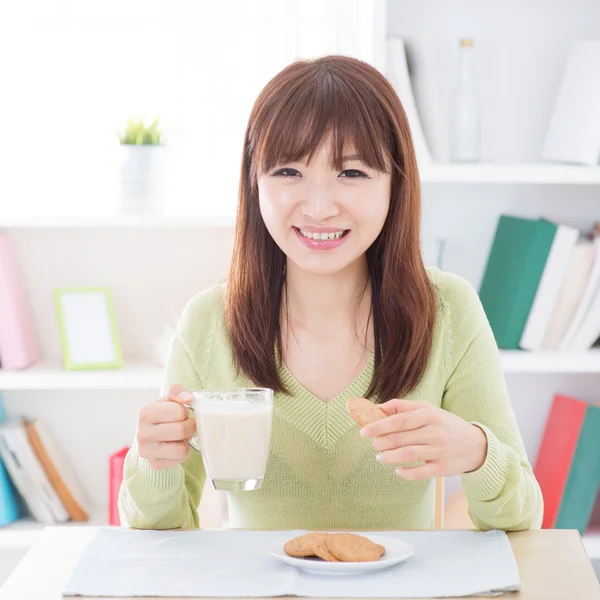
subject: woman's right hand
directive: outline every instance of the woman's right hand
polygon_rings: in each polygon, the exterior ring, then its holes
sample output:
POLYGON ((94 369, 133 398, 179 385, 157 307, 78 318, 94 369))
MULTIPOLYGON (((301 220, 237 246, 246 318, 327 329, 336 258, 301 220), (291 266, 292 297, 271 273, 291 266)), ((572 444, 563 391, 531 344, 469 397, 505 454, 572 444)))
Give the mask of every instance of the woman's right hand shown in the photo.
POLYGON ((188 457, 190 449, 187 440, 196 433, 196 424, 195 419, 189 417, 189 409, 183 404, 190 404, 193 398, 192 394, 181 385, 175 384, 170 387, 166 398, 160 399, 144 406, 139 410, 136 438, 139 456, 148 460, 151 468, 157 470, 171 468, 181 463, 188 457))

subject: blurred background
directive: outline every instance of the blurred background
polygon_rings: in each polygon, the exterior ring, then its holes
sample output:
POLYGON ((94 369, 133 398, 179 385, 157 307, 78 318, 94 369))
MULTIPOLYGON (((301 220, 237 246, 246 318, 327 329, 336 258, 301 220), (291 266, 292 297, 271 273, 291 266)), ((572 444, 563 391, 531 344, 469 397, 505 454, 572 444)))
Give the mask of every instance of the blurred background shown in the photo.
MULTIPOLYGON (((244 130, 254 99, 271 77, 294 60, 337 53, 359 57, 379 69, 393 84, 407 112, 417 152, 423 195, 422 247, 426 263, 464 276, 478 289, 496 335, 509 392, 529 456, 553 501, 545 526, 579 528, 591 558, 600 560, 600 536, 594 533, 600 444, 578 436, 570 448, 563 445, 565 432, 578 431, 600 397, 600 256, 596 224, 600 219, 600 7, 594 0, 507 0, 503 2, 405 0, 0 0, 0 401, 1 439, 17 444, 20 417, 38 425, 48 454, 20 445, 23 458, 57 466, 71 494, 54 499, 60 504, 35 514, 19 486, 15 465, 0 467, 0 584, 48 524, 80 519, 91 524, 115 523, 114 504, 124 452, 133 440, 138 409, 158 396, 166 347, 181 309, 195 292, 225 279, 230 258, 244 130), (60 300, 62 292, 77 289, 78 309, 60 300), (582 461, 583 481, 571 477, 575 461, 582 461), (560 406, 573 418, 556 420, 560 406)), ((208 489, 201 505, 202 527, 227 526, 225 499, 208 489)), ((446 481, 447 526, 469 526, 461 506, 460 480, 446 481)))

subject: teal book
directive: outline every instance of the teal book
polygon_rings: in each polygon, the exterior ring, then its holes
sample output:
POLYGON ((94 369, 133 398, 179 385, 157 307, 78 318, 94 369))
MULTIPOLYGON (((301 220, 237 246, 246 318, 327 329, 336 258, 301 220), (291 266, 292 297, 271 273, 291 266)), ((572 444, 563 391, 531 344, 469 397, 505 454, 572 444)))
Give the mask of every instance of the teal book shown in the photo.
POLYGON ((498 222, 479 291, 479 296, 499 349, 518 349, 523 332, 558 228, 555 224, 543 219, 527 219, 502 214, 498 222))
MULTIPOLYGON (((13 484, 1 459, 0 460, 0 526, 4 526, 13 522, 19 518, 20 509, 20 505, 18 501, 18 494, 13 484)), ((5 419, 5 415, 1 391, 0 394, 0 423, 5 419)))
POLYGON ((600 406, 588 404, 575 451, 554 528, 561 529, 577 529, 582 535, 588 526, 597 495, 600 482, 600 406))

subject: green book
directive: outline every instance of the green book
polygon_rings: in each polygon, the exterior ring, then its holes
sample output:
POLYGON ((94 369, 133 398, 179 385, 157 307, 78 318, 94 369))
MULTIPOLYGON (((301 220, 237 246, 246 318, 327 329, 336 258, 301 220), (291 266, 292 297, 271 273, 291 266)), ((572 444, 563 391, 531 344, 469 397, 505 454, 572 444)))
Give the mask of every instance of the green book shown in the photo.
POLYGON ((580 535, 584 533, 588 525, 597 495, 600 481, 600 406, 590 405, 586 408, 586 412, 560 505, 555 525, 556 529, 579 529, 580 535))
POLYGON ((544 269, 558 226, 546 220, 540 219, 533 220, 505 215, 501 215, 498 223, 479 292, 479 296, 499 348, 518 349, 519 345, 544 269))

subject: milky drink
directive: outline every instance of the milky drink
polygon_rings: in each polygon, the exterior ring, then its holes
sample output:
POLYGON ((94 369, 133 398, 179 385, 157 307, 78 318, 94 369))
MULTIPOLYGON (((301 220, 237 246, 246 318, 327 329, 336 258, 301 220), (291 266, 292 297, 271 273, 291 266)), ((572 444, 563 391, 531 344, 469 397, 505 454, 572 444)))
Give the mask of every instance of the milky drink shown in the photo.
POLYGON ((202 399, 195 407, 199 443, 208 476, 211 480, 229 481, 262 480, 264 475, 270 446, 272 414, 272 404, 256 403, 240 399, 226 400, 202 399))

